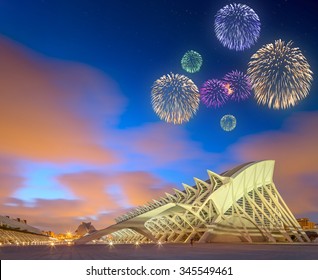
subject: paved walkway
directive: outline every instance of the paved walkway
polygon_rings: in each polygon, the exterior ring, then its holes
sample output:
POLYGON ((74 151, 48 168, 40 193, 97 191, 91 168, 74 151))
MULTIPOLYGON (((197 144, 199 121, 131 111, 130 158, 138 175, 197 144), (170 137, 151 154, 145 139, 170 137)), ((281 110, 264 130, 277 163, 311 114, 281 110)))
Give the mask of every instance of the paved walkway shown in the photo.
POLYGON ((174 259, 194 259, 198 260, 202 259, 217 260, 287 260, 291 259, 296 260, 318 260, 318 244, 224 244, 195 244, 192 246, 189 244, 165 244, 160 246, 152 244, 142 245, 137 247, 133 245, 117 245, 110 247, 107 245, 70 245, 72 246, 61 245, 53 247, 45 246, 30 246, 18 247, 4 246, 0 247, 0 259, 5 260, 10 260, 14 259, 18 260, 39 260, 43 259, 48 260, 119 260, 142 259, 161 259, 165 260, 174 259))

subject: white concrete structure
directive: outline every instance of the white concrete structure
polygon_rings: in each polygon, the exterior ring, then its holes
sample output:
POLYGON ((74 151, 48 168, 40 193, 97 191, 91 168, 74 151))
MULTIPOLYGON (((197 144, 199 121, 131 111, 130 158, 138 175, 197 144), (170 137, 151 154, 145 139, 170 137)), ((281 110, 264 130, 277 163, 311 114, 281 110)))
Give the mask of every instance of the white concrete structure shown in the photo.
POLYGON ((43 235, 41 231, 38 229, 29 225, 22 221, 15 220, 5 216, 0 216, 0 244, 12 244, 16 245, 25 244, 46 244, 50 241, 48 236, 43 235))
POLYGON ((195 187, 184 184, 184 191, 175 189, 173 194, 166 193, 166 196, 138 208, 116 219, 118 223, 80 239, 76 243, 81 244, 107 236, 113 242, 126 243, 150 241, 161 242, 189 242, 193 240, 200 242, 304 242, 310 241, 281 197, 273 181, 274 160, 265 160, 267 161, 254 162, 241 165, 220 175, 208 170, 209 180, 205 181, 195 178, 195 187))

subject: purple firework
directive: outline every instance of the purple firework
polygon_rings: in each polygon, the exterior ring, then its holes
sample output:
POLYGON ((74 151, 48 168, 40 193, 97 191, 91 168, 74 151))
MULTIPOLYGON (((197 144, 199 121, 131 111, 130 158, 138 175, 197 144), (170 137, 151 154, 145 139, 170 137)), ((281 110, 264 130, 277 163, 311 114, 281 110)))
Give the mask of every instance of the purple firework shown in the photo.
POLYGON ((210 79, 212 80, 207 80, 203 85, 200 90, 200 96, 203 103, 208 107, 215 107, 215 108, 223 106, 227 101, 229 98, 228 91, 225 86, 224 82, 221 81, 216 79, 210 79))
POLYGON ((223 80, 225 83, 225 87, 228 88, 228 94, 231 100, 238 101, 244 100, 249 98, 251 96, 252 90, 251 83, 248 75, 236 70, 226 74, 223 80))
POLYGON ((258 15, 248 6, 244 4, 238 4, 235 3, 227 5, 218 11, 215 17, 215 22, 214 27, 216 35, 218 39, 222 44, 224 46, 237 51, 241 51, 249 48, 254 45, 258 38, 260 34, 260 30, 261 24, 258 15))

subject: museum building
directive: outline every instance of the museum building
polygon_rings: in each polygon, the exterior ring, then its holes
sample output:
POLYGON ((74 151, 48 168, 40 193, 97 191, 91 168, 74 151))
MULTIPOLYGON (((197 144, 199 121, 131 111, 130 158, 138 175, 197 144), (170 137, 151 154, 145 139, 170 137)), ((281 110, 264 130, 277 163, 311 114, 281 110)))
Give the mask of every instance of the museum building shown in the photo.
POLYGON ((116 223, 106 228, 80 238, 74 243, 81 244, 92 242, 133 243, 142 243, 153 242, 162 243, 166 242, 177 243, 189 243, 195 241, 200 243, 215 242, 269 242, 273 243, 280 242, 310 242, 309 238, 299 224, 279 193, 273 181, 273 176, 275 160, 265 160, 264 161, 252 162, 240 165, 219 175, 208 170, 208 180, 204 181, 196 178, 194 186, 183 184, 184 190, 173 189, 172 193, 166 193, 164 197, 158 198, 146 204, 135 209, 116 219, 116 223))

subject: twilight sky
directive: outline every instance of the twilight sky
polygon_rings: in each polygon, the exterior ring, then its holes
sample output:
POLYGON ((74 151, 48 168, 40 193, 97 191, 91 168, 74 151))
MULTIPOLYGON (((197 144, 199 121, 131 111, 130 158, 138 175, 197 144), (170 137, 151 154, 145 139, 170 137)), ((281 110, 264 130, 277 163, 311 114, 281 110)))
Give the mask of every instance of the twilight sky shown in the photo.
POLYGON ((214 16, 219 9, 233 1, 211 0, 151 0, 147 1, 59 0, 0 0, 0 214, 27 219, 29 224, 44 229, 59 232, 74 230, 81 221, 92 221, 97 230, 110 225, 115 217, 174 188, 182 188, 181 183, 193 185, 193 177, 207 180, 207 169, 220 173, 243 162, 267 159, 276 159, 274 181, 278 189, 296 217, 309 217, 318 223, 318 88, 315 75, 317 73, 318 26, 315 0, 259 0, 235 2, 249 5, 259 15, 261 22, 261 34, 257 43, 248 50, 238 52, 227 49, 218 42, 213 30, 214 16), (238 103, 229 103, 219 109, 208 109, 201 104, 197 115, 186 124, 175 125, 162 122, 152 110, 150 94, 153 81, 170 72, 185 74, 200 87, 206 79, 221 78, 228 72, 236 69, 245 72, 251 56, 266 43, 272 43, 275 39, 292 40, 306 57, 314 74, 314 79, 309 96, 294 107, 286 110, 273 110, 256 104, 254 98, 238 103), (203 65, 200 73, 188 74, 181 68, 180 61, 184 53, 192 48, 203 56, 203 65), (219 125, 220 118, 229 112, 237 117, 237 128, 231 132, 224 132, 219 125))

